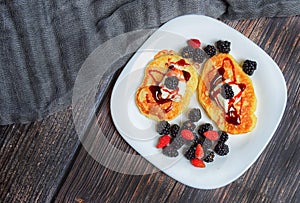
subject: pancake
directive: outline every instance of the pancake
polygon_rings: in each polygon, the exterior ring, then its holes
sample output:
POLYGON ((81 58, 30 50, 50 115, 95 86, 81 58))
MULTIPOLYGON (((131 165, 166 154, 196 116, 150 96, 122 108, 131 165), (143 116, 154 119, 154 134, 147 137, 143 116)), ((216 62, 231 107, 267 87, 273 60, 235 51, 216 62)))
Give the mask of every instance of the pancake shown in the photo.
POLYGON ((155 55, 153 60, 147 64, 143 80, 136 93, 136 103, 141 113, 147 117, 158 121, 163 120, 172 120, 184 111, 187 107, 190 101, 191 96, 196 90, 198 83, 198 76, 197 71, 193 65, 185 59, 178 55, 173 51, 162 50, 155 55), (164 84, 168 77, 176 77, 178 80, 178 84, 175 89, 170 89, 164 84))
POLYGON ((214 56, 207 60, 203 68, 202 73, 199 79, 198 92, 198 98, 200 103, 210 117, 216 124, 222 130, 232 134, 239 134, 252 131, 256 124, 257 120, 255 114, 257 100, 255 94, 252 82, 248 75, 246 75, 238 64, 231 55, 222 53, 214 56), (234 93, 233 98, 227 99, 224 98, 221 93, 221 88, 225 83, 231 86, 234 93))

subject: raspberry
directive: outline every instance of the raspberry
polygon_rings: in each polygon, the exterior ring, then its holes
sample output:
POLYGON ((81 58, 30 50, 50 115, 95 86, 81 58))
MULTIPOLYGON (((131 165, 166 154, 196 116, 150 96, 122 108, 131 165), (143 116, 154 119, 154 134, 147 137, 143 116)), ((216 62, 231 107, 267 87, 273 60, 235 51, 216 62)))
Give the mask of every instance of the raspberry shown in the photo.
POLYGON ((211 45, 207 45, 204 49, 204 50, 209 57, 211 57, 215 55, 216 53, 216 48, 215 47, 211 45))
POLYGON ((210 140, 214 141, 218 140, 219 135, 218 132, 212 130, 208 130, 210 131, 207 131, 203 133, 206 138, 210 140))
POLYGON ((166 121, 160 121, 157 125, 157 132, 161 135, 165 135, 169 134, 170 130, 170 124, 166 121))
POLYGON ((193 131, 194 139, 192 140, 185 140, 185 144, 188 146, 196 146, 197 143, 198 145, 198 135, 194 132, 193 131))
POLYGON ((185 58, 193 58, 194 49, 192 47, 188 46, 186 47, 185 47, 182 49, 181 56, 185 58))
POLYGON ((201 113, 200 109, 196 108, 192 108, 194 109, 191 109, 188 115, 188 118, 193 122, 198 122, 201 118, 201 113))
POLYGON ((167 156, 170 157, 177 157, 179 153, 178 152, 175 148, 171 146, 166 146, 168 147, 163 148, 162 153, 167 156))
POLYGON ((160 137, 157 145, 155 146, 158 148, 162 148, 166 146, 170 143, 171 139, 171 137, 167 135, 162 136, 160 137))
POLYGON ((196 48, 200 48, 201 42, 197 39, 191 39, 187 41, 188 45, 193 48, 196 49, 196 48))
POLYGON ((185 129, 189 129, 187 130, 193 131, 196 127, 196 126, 192 121, 188 120, 186 121, 182 124, 182 128, 185 129))
POLYGON ((216 47, 218 48, 219 52, 224 53, 229 53, 230 51, 230 44, 232 44, 228 41, 224 41, 220 40, 216 42, 216 47))
POLYGON ((181 132, 182 139, 183 138, 187 140, 193 140, 194 139, 194 135, 192 131, 185 129, 184 128, 181 132))
POLYGON ((179 81, 177 77, 175 76, 169 76, 171 77, 167 77, 165 80, 164 84, 168 89, 175 90, 178 85, 179 81))
POLYGON ((219 134, 219 141, 225 143, 228 139, 228 134, 224 131, 220 131, 218 132, 219 134))
POLYGON ((223 156, 227 155, 229 153, 229 149, 228 145, 227 145, 222 142, 218 142, 214 149, 214 150, 218 155, 223 156))
POLYGON ((256 61, 246 60, 245 60, 242 67, 244 72, 248 75, 250 76, 253 75, 253 74, 257 67, 257 65, 256 61))
POLYGON ((175 124, 173 124, 170 129, 170 135, 175 138, 176 137, 178 133, 180 128, 179 125, 175 124))
POLYGON ((205 162, 210 163, 208 162, 213 162, 214 160, 214 156, 215 158, 214 152, 210 152, 203 160, 205 162))
POLYGON ((228 84, 226 83, 222 85, 221 88, 221 93, 222 97, 226 99, 230 99, 234 97, 234 93, 232 87, 228 84))
POLYGON ((191 160, 192 165, 196 167, 204 168, 205 166, 205 162, 204 164, 203 160, 196 158, 195 158, 191 160))
POLYGON ((204 151, 201 145, 199 144, 197 144, 195 151, 195 158, 201 159, 204 155, 204 151))
POLYGON ((200 49, 198 48, 196 49, 194 49, 193 58, 194 61, 200 63, 202 63, 206 58, 206 53, 200 49))

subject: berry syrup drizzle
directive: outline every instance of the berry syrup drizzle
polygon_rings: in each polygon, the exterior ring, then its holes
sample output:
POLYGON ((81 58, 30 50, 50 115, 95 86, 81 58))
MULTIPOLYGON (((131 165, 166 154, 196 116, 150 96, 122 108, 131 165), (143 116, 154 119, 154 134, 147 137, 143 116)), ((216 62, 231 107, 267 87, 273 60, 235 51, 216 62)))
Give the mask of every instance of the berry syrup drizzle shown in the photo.
MULTIPOLYGON (((156 84, 157 85, 152 85, 149 87, 150 93, 151 91, 152 96, 157 104, 162 105, 167 103, 171 103, 167 107, 163 109, 165 113, 167 113, 172 110, 173 106, 173 100, 169 98, 162 98, 161 88, 158 84, 162 81, 157 81, 154 76, 153 74, 158 74, 162 75, 162 77, 166 74, 162 72, 157 70, 151 70, 150 69, 149 74, 153 80, 156 84)), ((174 63, 175 64, 179 66, 184 66, 189 65, 191 64, 186 63, 184 59, 182 59, 176 62, 175 63, 170 61, 170 59, 169 58, 168 63, 164 64, 170 69, 177 69, 174 67, 174 63)), ((186 82, 188 82, 191 76, 190 73, 184 70, 181 70, 183 74, 183 76, 186 82)), ((151 102, 150 99, 147 98, 147 102, 149 103, 151 102)), ((175 91, 179 92, 178 91, 178 86, 177 88, 175 91)))
POLYGON ((242 83, 237 83, 236 79, 235 70, 234 66, 230 58, 227 57, 223 59, 222 64, 220 68, 218 68, 218 73, 212 81, 210 85, 211 98, 214 99, 217 104, 221 107, 223 107, 218 99, 217 95, 220 94, 221 90, 220 88, 216 91, 214 91, 214 89, 217 85, 221 83, 225 83, 226 78, 224 77, 225 71, 224 66, 226 61, 230 63, 231 68, 233 76, 233 81, 227 83, 230 85, 237 85, 240 89, 241 91, 236 95, 232 98, 228 100, 228 107, 226 110, 224 106, 225 114, 225 120, 229 123, 235 125, 240 125, 241 121, 240 117, 243 103, 242 97, 241 96, 246 87, 246 85, 242 83), (240 98, 240 107, 239 112, 234 105, 239 98, 240 98))

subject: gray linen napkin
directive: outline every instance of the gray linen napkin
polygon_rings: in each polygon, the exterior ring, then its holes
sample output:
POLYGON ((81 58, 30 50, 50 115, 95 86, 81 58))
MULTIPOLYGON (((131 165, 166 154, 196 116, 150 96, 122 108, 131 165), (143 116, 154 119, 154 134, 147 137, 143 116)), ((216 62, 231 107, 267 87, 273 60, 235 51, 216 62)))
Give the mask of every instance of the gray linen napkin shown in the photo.
POLYGON ((43 118, 48 115, 64 109, 71 104, 72 90, 77 73, 86 58, 96 47, 115 36, 131 31, 141 29, 156 28, 174 17, 186 14, 201 14, 216 18, 235 19, 298 15, 300 11, 299 0, 289 1, 277 1, 269 0, 261 1, 249 0, 245 1, 235 0, 192 0, 180 1, 176 0, 164 1, 152 0, 148 1, 134 0, 33 0, 28 1, 16 0, 1 0, 0 5, 0 46, 0 125, 18 122, 28 122, 43 118))

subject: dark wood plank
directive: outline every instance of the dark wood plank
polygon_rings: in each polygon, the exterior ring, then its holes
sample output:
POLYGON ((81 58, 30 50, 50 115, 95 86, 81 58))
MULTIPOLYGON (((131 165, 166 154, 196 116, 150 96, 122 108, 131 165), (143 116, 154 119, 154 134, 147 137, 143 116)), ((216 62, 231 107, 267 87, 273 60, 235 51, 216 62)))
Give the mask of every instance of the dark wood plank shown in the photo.
MULTIPOLYGON (((299 189, 299 154, 297 149, 299 142, 299 125, 300 121, 299 114, 299 105, 300 101, 299 92, 299 33, 300 27, 299 20, 299 16, 287 18, 264 18, 253 20, 231 21, 224 21, 228 24, 241 32, 252 40, 265 50, 277 63, 283 72, 287 83, 288 91, 288 104, 282 121, 274 136, 269 144, 258 159, 249 170, 238 179, 225 187, 214 190, 199 190, 188 187, 174 180, 161 172, 154 173, 149 175, 137 176, 129 175, 118 173, 106 168, 97 162, 82 147, 69 175, 61 188, 55 200, 57 202, 151 202, 299 202, 300 198, 299 189)), ((117 147, 126 152, 136 154, 120 137, 117 131, 112 126, 107 131, 107 126, 113 125, 109 115, 109 94, 99 110, 99 125, 106 129, 105 133, 110 141, 117 147)), ((114 162, 127 162, 119 158, 114 162)), ((151 167, 150 163, 147 167, 151 167)))
POLYGON ((50 202, 61 182, 73 158, 80 143, 77 137, 72 121, 71 109, 53 115, 44 120, 28 124, 17 124, 0 127, 0 151, 1 155, 0 160, 0 202, 50 202))
MULTIPOLYGON (((135 202, 144 198, 140 191, 135 191, 135 186, 139 184, 142 188, 145 182, 160 182, 171 190, 176 181, 164 175, 160 172, 153 175, 135 176, 115 172, 104 167, 87 154, 86 150, 83 147, 80 151, 79 155, 74 164, 77 167, 72 168, 71 172, 56 199, 57 202, 71 202, 75 200, 92 201, 99 202, 104 201, 115 202, 124 201, 126 202, 131 201, 135 202), (69 185, 69 178, 81 179, 79 180, 73 180, 72 184, 69 185), (132 194, 126 199, 122 198, 127 194, 132 194), (131 190, 126 190, 126 188, 130 188, 129 185, 131 186, 131 190), (169 183, 173 181, 173 185, 169 183), (68 194, 72 194, 69 198, 68 194), (82 163, 85 163, 83 167, 82 163), (149 176, 151 180, 148 180, 149 176), (75 194, 73 194, 74 190, 75 194)), ((106 97, 101 106, 98 117, 99 119, 98 123, 110 142, 121 150, 128 153, 135 154, 137 153, 131 148, 128 145, 121 137, 115 129, 107 127, 107 125, 111 126, 112 121, 110 117, 109 105, 110 97, 106 97)), ((124 167, 131 167, 127 160, 123 160, 122 156, 113 161, 117 162, 115 163, 123 162, 124 167)), ((147 183, 143 189, 145 191, 157 189, 155 185, 147 183)), ((138 167, 148 167, 151 171, 152 165, 145 161, 137 164, 138 167)), ((164 200, 167 198, 162 196, 160 200, 164 200)), ((145 198, 151 199, 151 196, 145 198)))

